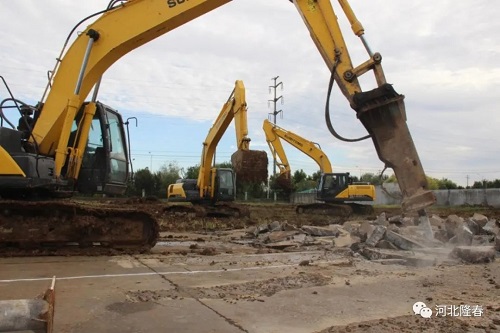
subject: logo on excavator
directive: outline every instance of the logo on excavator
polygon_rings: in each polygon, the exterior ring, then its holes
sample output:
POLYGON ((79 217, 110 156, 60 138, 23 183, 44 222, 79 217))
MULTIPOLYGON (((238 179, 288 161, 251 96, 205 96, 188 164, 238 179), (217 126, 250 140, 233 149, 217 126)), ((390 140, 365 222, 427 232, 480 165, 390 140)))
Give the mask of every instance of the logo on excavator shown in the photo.
POLYGON ((286 134, 283 136, 290 141, 295 143, 297 145, 302 147, 303 145, 304 144, 294 138, 286 134))
POLYGON ((174 6, 179 5, 184 3, 190 0, 167 0, 168 7, 171 8, 176 7, 174 6))

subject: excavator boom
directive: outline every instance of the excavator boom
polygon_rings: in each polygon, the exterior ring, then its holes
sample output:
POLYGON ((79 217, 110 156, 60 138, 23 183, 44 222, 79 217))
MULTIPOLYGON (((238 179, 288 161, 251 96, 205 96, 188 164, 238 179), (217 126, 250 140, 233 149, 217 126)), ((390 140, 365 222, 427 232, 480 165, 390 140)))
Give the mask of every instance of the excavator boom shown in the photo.
POLYGON ((310 32, 311 36, 331 73, 331 77, 325 113, 328 128, 336 137, 340 138, 332 127, 329 116, 329 101, 331 86, 335 80, 340 89, 349 102, 372 139, 379 157, 386 165, 394 170, 403 196, 403 210, 421 210, 435 203, 435 198, 432 192, 428 190, 427 180, 412 138, 406 123, 406 113, 403 100, 404 96, 399 94, 387 82, 381 65, 382 57, 379 53, 372 53, 364 36, 364 28, 356 17, 347 0, 338 0, 351 25, 353 31, 361 40, 369 56, 367 60, 357 67, 353 66, 343 35, 330 1, 292 0, 310 32), (363 91, 358 80, 360 76, 371 71, 374 75, 377 85, 375 89, 363 91))

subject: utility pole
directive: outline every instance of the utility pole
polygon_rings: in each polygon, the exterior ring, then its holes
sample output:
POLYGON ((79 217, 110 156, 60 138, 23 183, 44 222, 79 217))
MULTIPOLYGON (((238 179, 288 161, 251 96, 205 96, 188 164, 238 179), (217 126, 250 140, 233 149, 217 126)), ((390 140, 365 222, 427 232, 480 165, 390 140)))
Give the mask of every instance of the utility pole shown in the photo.
POLYGON ((469 188, 469 175, 466 176, 467 184, 466 188, 469 188))
MULTIPOLYGON (((273 89, 273 92, 274 98, 267 101, 269 106, 269 102, 273 102, 273 112, 268 114, 268 119, 270 115, 271 117, 272 115, 273 124, 277 125, 276 124, 277 115, 280 114, 282 118, 282 110, 277 110, 277 103, 280 99, 281 100, 281 104, 283 104, 283 95, 277 96, 277 89, 280 85, 281 86, 281 90, 283 90, 283 83, 281 82, 277 82, 279 75, 271 79, 275 83, 269 87, 269 93, 271 93, 271 89, 273 89)), ((273 175, 275 178, 276 174, 276 159, 274 155, 273 157, 273 175)))

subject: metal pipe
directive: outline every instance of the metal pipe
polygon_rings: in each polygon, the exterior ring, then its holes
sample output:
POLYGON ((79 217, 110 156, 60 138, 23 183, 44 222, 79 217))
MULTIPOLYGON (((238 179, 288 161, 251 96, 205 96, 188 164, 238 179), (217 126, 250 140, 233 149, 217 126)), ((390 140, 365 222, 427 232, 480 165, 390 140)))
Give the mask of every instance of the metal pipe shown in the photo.
POLYGON ((99 34, 96 30, 92 29, 90 29, 86 34, 90 37, 87 46, 84 56, 82 64, 75 89, 75 95, 79 95, 79 94, 83 80, 84 75, 89 59, 91 50, 95 41, 99 40, 99 34))
POLYGON ((374 55, 372 51, 363 35, 361 35, 360 38, 366 50, 370 56, 370 57, 374 57, 372 56, 374 55))
POLYGON ((91 101, 95 103, 97 99, 98 94, 100 86, 102 80, 102 76, 101 76, 96 83, 94 87, 93 93, 91 101))
POLYGON ((51 287, 47 290, 42 298, 0 301, 0 332, 17 332, 29 330, 34 331, 41 331, 45 333, 52 333, 53 329, 53 324, 55 300, 55 277, 53 277, 51 287))

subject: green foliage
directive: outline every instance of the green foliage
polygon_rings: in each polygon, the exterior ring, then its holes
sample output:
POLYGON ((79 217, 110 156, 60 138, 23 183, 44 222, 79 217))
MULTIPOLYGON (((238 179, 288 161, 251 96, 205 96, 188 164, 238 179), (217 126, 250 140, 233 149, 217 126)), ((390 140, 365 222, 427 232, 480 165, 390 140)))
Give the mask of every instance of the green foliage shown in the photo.
POLYGON ((228 168, 232 169, 233 167, 231 162, 226 161, 226 162, 219 163, 215 163, 215 167, 220 168, 228 168))
MULTIPOLYGON (((457 184, 450 180, 446 178, 439 179, 427 176, 426 176, 428 187, 431 190, 448 189, 458 189, 459 187, 457 184)), ((393 183, 397 183, 397 180, 395 174, 392 174, 387 180, 386 182, 393 183)), ((377 184, 373 182, 372 184, 376 185, 377 184)))
MULTIPOLYGON (((458 185, 449 179, 443 178, 439 180, 438 181, 438 189, 458 189, 458 185)), ((429 176, 428 178, 430 178, 429 176)))
POLYGON ((237 198, 242 199, 244 199, 246 194, 247 199, 251 199, 262 198, 266 196, 265 188, 262 184, 258 183, 246 182, 237 182, 236 185, 236 192, 237 198))
POLYGON ((292 178, 292 182, 293 184, 297 184, 301 182, 306 180, 307 179, 307 175, 301 168, 300 170, 296 170, 293 174, 292 178))
MULTIPOLYGON (((379 185, 383 182, 396 182, 396 177, 392 178, 386 175, 387 174, 382 175, 382 179, 379 174, 369 173, 365 173, 361 175, 360 183, 361 182, 368 182, 373 185, 379 185)), ((353 177, 353 181, 355 181, 356 177, 353 177)))
POLYGON ((130 193, 134 195, 140 196, 142 194, 142 190, 144 190, 146 195, 153 195, 154 189, 154 179, 153 175, 148 168, 140 169, 135 172, 133 181, 130 185, 130 193))
POLYGON ((311 175, 307 177, 308 180, 312 180, 318 182, 319 182, 319 181, 321 177, 321 171, 319 170, 315 172, 311 175))
POLYGON ((188 167, 186 173, 185 173, 183 178, 192 179, 197 179, 199 174, 200 166, 199 164, 196 165, 188 167))
POLYGON ((471 188, 477 189, 486 188, 500 188, 500 179, 496 179, 492 181, 489 181, 485 179, 481 180, 483 181, 475 181, 471 188))
POLYGON ((148 168, 140 169, 135 172, 133 181, 129 185, 127 191, 130 195, 141 196, 143 189, 146 196, 156 196, 162 198, 166 198, 166 190, 169 184, 175 183, 178 178, 179 180, 179 173, 180 169, 175 162, 162 166, 159 171, 152 173, 148 168))
POLYGON ((159 171, 155 173, 155 185, 156 195, 161 198, 166 198, 166 192, 169 185, 175 183, 180 177, 180 167, 174 162, 162 166, 159 171))

